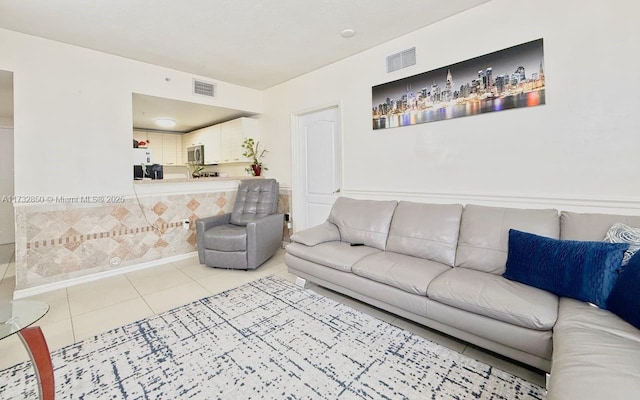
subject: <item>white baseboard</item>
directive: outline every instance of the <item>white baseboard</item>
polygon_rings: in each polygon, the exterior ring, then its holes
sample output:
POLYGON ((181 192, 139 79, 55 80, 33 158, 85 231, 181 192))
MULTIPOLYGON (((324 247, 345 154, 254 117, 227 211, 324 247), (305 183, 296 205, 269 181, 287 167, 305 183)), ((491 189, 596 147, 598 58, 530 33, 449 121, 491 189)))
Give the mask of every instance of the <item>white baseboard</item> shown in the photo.
POLYGON ((13 296, 14 299, 18 299, 69 287, 98 280, 131 272, 149 268, 166 264, 177 261, 183 260, 197 255, 197 252, 192 252, 137 264, 84 276, 46 284, 24 289, 16 290, 13 296))

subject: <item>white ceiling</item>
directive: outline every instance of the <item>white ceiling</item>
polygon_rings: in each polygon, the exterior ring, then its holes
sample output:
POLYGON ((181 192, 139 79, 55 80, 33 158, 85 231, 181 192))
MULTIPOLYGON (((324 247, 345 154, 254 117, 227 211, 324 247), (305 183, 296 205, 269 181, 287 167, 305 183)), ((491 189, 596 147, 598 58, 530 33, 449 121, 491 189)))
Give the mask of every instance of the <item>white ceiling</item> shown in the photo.
POLYGON ((265 89, 385 42, 491 0, 194 0, 156 0, 152 1, 110 0, 81 1, 77 0, 8 0, 0 2, 0 27, 175 69, 261 90, 265 89), (345 28, 355 29, 357 34, 348 40, 338 34, 345 28))
MULTIPOLYGON (((490 0, 331 0, 173 0, 138 1, 124 0, 58 0, 54 1, 34 0, 0 1, 0 27, 204 76, 214 79, 262 90, 370 48, 490 0), (345 39, 338 34, 345 28, 356 29, 355 37, 345 39)), ((234 110, 142 95, 133 94, 133 128, 184 132, 249 114, 234 110), (172 117, 178 124, 173 128, 159 128, 154 121, 158 117, 172 117)), ((13 118, 12 87, 11 73, 0 73, 0 118, 13 118)))
POLYGON ((248 113, 231 109, 181 101, 139 94, 134 93, 132 97, 133 111, 133 129, 158 130, 178 132, 188 132, 203 127, 226 121, 240 117, 249 117, 255 115, 248 113), (159 118, 169 118, 176 121, 176 126, 172 128, 163 128, 156 125, 155 120, 159 118))

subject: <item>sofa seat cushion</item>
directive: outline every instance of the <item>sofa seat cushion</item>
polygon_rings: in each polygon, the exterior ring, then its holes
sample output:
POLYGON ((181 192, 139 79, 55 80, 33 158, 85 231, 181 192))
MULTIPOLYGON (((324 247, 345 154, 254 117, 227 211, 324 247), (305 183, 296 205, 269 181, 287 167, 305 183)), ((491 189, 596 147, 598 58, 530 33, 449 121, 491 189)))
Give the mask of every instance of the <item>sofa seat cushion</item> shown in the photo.
POLYGON ((292 243, 286 247, 287 252, 299 258, 342 271, 347 272, 352 272, 352 266, 361 259, 369 255, 379 253, 380 250, 366 246, 352 246, 348 243, 339 241, 332 241, 323 243, 313 246, 308 246, 298 243, 292 243))
POLYGON ((247 231, 245 226, 239 226, 231 224, 226 224, 213 227, 204 232, 203 241, 205 249, 221 251, 246 251, 247 231))
POLYGON ((538 330, 548 330, 552 329, 557 319, 558 297, 551 293, 516 282, 510 281, 494 274, 463 268, 454 268, 434 279, 429 286, 427 292, 428 297, 439 302, 474 313, 526 328, 538 330))
POLYGON ((437 262, 387 251, 375 254, 364 258, 357 262, 352 268, 352 272, 357 275, 418 295, 426 296, 428 286, 431 281, 441 274, 451 269, 451 267, 437 262))
POLYGON ((640 392, 640 331, 610 312, 573 299, 560 298, 558 320, 553 332, 553 356, 547 400, 579 399, 584 400, 607 399, 626 400, 637 399, 640 392))

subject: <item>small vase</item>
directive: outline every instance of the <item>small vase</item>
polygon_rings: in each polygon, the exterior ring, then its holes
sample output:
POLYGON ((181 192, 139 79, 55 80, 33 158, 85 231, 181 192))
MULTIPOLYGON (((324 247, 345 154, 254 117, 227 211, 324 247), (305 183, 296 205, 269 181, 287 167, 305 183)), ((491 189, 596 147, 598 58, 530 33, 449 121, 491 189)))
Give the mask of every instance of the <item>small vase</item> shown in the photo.
POLYGON ((254 164, 250 166, 251 167, 253 171, 253 175, 256 176, 260 176, 261 174, 261 170, 262 170, 261 166, 254 164))

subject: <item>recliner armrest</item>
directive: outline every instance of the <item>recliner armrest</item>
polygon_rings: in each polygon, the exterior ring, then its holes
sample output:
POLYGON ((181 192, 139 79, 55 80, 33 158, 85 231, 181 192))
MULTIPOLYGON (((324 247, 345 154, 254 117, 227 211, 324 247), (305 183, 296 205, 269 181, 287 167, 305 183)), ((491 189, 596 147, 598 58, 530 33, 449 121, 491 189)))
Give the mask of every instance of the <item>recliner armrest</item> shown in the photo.
POLYGON ((200 264, 204 264, 204 232, 209 229, 215 226, 224 225, 228 224, 230 220, 231 213, 202 218, 195 220, 196 230, 196 235, 197 247, 199 258, 200 264))
POLYGON ((247 232, 247 261, 249 269, 254 269, 263 262, 274 254, 277 249, 281 247, 282 241, 284 222, 284 214, 271 214, 246 224, 247 232))
POLYGON ((338 227, 332 223, 325 221, 323 224, 298 232, 291 236, 291 240, 308 246, 314 246, 321 243, 333 241, 340 241, 341 239, 340 233, 338 227))

